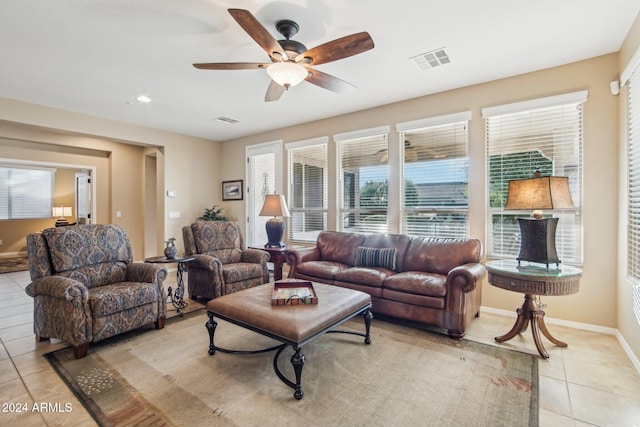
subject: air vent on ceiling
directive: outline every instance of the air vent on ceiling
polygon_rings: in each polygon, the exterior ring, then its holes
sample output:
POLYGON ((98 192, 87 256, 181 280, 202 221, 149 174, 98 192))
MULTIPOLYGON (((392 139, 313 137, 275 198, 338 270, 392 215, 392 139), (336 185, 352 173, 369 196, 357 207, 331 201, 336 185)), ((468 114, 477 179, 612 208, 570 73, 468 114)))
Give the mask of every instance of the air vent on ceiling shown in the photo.
POLYGON ((221 116, 214 119, 216 121, 228 124, 233 124, 238 123, 238 120, 233 119, 225 116, 221 116))
POLYGON ((444 48, 434 50, 409 58, 423 71, 432 68, 447 64, 451 62, 448 54, 444 48))

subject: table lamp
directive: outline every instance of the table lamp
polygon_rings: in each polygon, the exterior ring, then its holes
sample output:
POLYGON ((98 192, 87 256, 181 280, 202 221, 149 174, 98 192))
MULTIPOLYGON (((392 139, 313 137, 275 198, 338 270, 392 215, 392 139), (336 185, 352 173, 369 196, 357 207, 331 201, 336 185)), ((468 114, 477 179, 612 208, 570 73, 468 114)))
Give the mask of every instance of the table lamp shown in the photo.
POLYGON ((574 207, 569 188, 568 177, 541 177, 537 171, 534 178, 509 181, 508 195, 505 209, 512 209, 516 210, 531 209, 533 218, 518 218, 521 235, 520 253, 517 258, 519 266, 521 260, 546 264, 547 269, 552 262, 559 266, 560 261, 556 253, 555 237, 558 218, 543 218, 543 209, 570 209, 574 207))
POLYGON ((62 206, 58 207, 52 207, 52 216, 58 218, 55 224, 56 227, 69 225, 68 220, 64 217, 72 216, 72 207, 67 207, 62 206))
POLYGON ((258 216, 271 216, 273 217, 266 222, 266 230, 268 238, 268 242, 264 247, 285 247, 285 244, 281 241, 284 234, 285 224, 282 218, 290 216, 284 195, 271 194, 273 195, 266 195, 265 198, 264 204, 258 216))

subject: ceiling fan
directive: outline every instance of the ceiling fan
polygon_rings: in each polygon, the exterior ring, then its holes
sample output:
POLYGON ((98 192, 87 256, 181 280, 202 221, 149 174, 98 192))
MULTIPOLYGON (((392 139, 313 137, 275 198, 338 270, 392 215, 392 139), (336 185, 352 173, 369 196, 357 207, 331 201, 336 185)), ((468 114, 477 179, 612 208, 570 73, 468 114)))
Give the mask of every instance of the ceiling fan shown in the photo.
POLYGON ((219 70, 264 69, 272 79, 265 96, 265 102, 277 101, 287 89, 298 84, 304 80, 323 88, 339 93, 344 93, 355 90, 355 86, 334 76, 319 71, 310 67, 338 60, 362 53, 375 47, 373 41, 367 32, 362 32, 343 37, 323 44, 308 50, 302 43, 289 39, 298 32, 299 28, 298 24, 290 20, 281 20, 276 23, 276 29, 286 39, 277 41, 257 20, 249 11, 240 9, 228 9, 229 13, 238 23, 262 48, 269 56, 273 63, 201 63, 193 64, 197 69, 219 70))

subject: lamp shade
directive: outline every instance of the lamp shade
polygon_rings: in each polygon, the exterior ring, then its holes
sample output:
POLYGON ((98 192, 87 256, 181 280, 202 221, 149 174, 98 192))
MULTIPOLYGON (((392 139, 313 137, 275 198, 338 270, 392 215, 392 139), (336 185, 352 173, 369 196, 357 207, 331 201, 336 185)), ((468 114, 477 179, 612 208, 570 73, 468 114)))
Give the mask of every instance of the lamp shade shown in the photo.
POLYGON ((271 79, 280 85, 288 89, 289 87, 294 86, 302 82, 308 76, 308 72, 305 67, 302 66, 293 62, 276 62, 268 66, 266 70, 271 79))
POLYGON ((279 195, 273 194, 271 195, 266 195, 264 203, 262 208, 258 216, 270 216, 291 217, 285 200, 284 195, 279 195))
POLYGON ((529 179, 513 180, 509 182, 508 194, 505 209, 569 209, 574 208, 574 206, 569 189, 568 177, 549 177, 537 177, 529 179))
POLYGON ((52 217, 63 217, 72 216, 72 209, 73 208, 69 207, 59 206, 61 207, 52 207, 52 217))

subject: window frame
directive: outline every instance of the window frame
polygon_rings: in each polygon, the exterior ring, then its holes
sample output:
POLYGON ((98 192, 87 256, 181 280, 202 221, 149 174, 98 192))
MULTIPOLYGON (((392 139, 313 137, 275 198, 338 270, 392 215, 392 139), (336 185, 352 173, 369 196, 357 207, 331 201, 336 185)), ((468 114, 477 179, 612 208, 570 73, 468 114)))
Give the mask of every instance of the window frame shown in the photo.
MULTIPOLYGON (((582 265, 584 241, 582 230, 583 217, 582 212, 584 129, 584 118, 583 105, 589 96, 587 90, 481 109, 485 120, 486 174, 485 184, 487 217, 486 226, 486 252, 488 258, 504 258, 517 256, 520 245, 519 240, 520 233, 516 218, 529 216, 530 212, 526 211, 504 210, 506 196, 492 201, 492 156, 525 153, 516 149, 526 146, 530 152, 548 152, 550 146, 554 148, 554 157, 559 148, 573 148, 573 157, 556 157, 572 159, 575 163, 575 170, 571 171, 570 180, 571 192, 575 207, 571 210, 546 210, 545 215, 559 217, 556 238, 558 253, 564 263, 578 266, 582 265), (561 114, 550 115, 546 122, 542 120, 538 122, 530 118, 528 124, 525 118, 540 115, 564 108, 571 109, 574 105, 577 110, 577 132, 574 136, 577 140, 574 147, 570 147, 570 139, 563 133, 561 138, 556 138, 555 133, 549 131, 551 124, 557 125, 550 120, 560 117, 562 126, 570 126, 572 119, 561 114), (500 120, 510 120, 522 124, 520 130, 529 131, 511 139, 516 140, 500 146, 501 128, 496 127, 500 120), (496 235, 494 229, 495 216, 503 218, 503 227, 501 232, 496 235), (541 142, 532 137, 542 134, 540 128, 554 136, 541 142), (513 235, 511 245, 503 239, 513 235), (498 135, 492 136, 492 130, 499 130, 498 135), (510 218, 512 220, 510 225, 504 222, 510 218)), ((555 163, 551 161, 553 175, 567 175, 567 171, 558 174, 555 163)), ((525 172, 516 168, 505 172, 511 174, 525 172)), ((501 124, 510 131, 517 127, 508 127, 511 123, 501 124)), ((503 180, 505 185, 512 178, 507 177, 503 180)), ((531 169, 527 177, 533 177, 531 169)), ((504 188, 499 191, 506 194, 504 188)), ((512 135, 505 130, 505 135, 512 135)), ((567 168, 572 166, 567 161, 567 168)))

